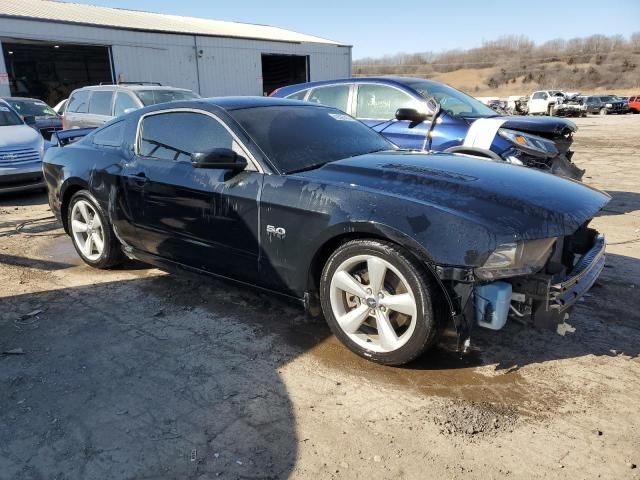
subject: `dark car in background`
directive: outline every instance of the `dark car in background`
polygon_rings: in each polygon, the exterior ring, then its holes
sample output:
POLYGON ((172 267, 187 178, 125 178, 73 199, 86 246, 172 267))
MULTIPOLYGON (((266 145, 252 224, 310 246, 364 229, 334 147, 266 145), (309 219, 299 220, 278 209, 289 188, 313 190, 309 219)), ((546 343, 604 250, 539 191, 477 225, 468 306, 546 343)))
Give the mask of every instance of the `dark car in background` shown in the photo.
POLYGON ((64 129, 96 127, 100 126, 113 118, 145 106, 174 101, 189 100, 200 97, 191 90, 146 83, 122 83, 115 85, 104 85, 83 87, 72 92, 65 107, 63 118, 64 129))
POLYGON ((395 365, 409 362, 435 343, 448 321, 456 327, 460 346, 467 345, 474 325, 500 330, 511 313, 521 321, 556 327, 597 278, 604 265, 604 238, 587 224, 609 200, 608 195, 574 181, 500 161, 400 150, 379 134, 338 109, 298 101, 258 97, 227 97, 158 105, 132 112, 98 129, 60 132, 45 157, 44 168, 52 211, 60 219, 81 258, 92 267, 107 268, 120 262, 125 255, 167 268, 180 267, 252 285, 299 300, 313 315, 322 313, 337 337, 356 353, 376 362, 395 365))
POLYGON ((584 172, 571 162, 573 153, 570 149, 577 126, 572 122, 562 118, 500 115, 478 100, 447 85, 432 80, 404 77, 361 77, 300 84, 284 87, 272 92, 271 96, 301 100, 327 105, 341 110, 357 118, 402 148, 471 154, 540 169, 556 174, 580 180, 584 172), (399 109, 411 109, 423 114, 425 118, 397 120, 396 113, 399 109), (434 113, 427 103, 432 98, 440 105, 441 112, 433 129, 431 123, 434 113))
POLYGON ((627 113, 628 111, 623 100, 613 95, 598 95, 596 96, 589 96, 585 98, 585 104, 587 107, 587 113, 603 115, 612 114, 620 114, 627 113))
POLYGON ((62 119, 51 107, 41 100, 31 98, 19 97, 6 97, 2 99, 6 102, 24 119, 32 116, 33 120, 29 119, 30 125, 40 132, 44 139, 48 141, 53 133, 62 129, 62 119))

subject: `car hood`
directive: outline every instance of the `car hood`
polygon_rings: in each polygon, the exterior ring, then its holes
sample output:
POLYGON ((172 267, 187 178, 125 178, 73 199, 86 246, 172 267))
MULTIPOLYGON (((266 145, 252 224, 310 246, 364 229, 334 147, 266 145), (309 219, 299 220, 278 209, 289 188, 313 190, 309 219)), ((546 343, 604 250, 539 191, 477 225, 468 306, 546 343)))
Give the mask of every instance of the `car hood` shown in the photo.
POLYGON ((318 169, 298 174, 321 181, 342 184, 350 188, 362 188, 375 191, 383 196, 389 196, 423 204, 484 226, 498 243, 523 239, 533 239, 569 235, 594 216, 611 199, 607 194, 584 184, 532 169, 503 162, 449 154, 431 154, 390 151, 359 156, 330 163, 318 169))
POLYGON ((514 116, 498 116, 490 118, 504 120, 502 127, 515 130, 537 134, 542 134, 563 135, 577 131, 577 126, 572 122, 563 118, 553 117, 514 116))
POLYGON ((0 126, 0 147, 4 147, 22 145, 30 145, 36 143, 40 137, 39 133, 28 125, 22 124, 23 125, 0 126))

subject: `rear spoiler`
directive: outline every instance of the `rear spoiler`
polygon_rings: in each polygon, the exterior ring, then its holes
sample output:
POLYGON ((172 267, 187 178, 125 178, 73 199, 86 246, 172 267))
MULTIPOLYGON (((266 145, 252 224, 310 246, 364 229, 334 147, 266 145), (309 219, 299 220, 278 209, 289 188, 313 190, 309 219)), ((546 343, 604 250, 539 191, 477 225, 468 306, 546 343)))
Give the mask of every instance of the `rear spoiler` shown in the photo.
POLYGON ((90 128, 74 129, 57 131, 52 134, 50 146, 52 147, 56 146, 63 147, 78 140, 78 139, 83 137, 95 130, 95 126, 94 128, 90 128))

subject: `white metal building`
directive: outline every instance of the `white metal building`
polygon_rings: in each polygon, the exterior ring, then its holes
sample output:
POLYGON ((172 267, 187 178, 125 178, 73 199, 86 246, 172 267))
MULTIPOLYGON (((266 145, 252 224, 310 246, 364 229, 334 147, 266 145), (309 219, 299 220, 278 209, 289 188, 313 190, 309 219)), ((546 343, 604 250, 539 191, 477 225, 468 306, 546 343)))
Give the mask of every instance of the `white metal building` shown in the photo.
POLYGON ((262 95, 287 84, 344 77, 351 75, 351 47, 317 37, 269 26, 210 20, 45 0, 0 0, 0 96, 29 96, 41 98, 51 105, 67 97, 70 91, 81 86, 107 82, 159 82, 165 85, 188 88, 205 96, 236 95, 262 95))

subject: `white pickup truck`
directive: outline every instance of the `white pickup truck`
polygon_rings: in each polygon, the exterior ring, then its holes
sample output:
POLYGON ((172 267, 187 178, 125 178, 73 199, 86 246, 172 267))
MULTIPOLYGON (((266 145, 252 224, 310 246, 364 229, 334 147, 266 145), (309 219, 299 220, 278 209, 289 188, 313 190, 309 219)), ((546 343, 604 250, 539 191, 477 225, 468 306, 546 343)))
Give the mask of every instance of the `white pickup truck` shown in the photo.
POLYGON ((577 101, 573 101, 574 96, 569 95, 559 90, 543 90, 534 92, 529 98, 528 107, 528 114, 533 115, 566 116, 582 116, 586 115, 586 106, 577 101))

